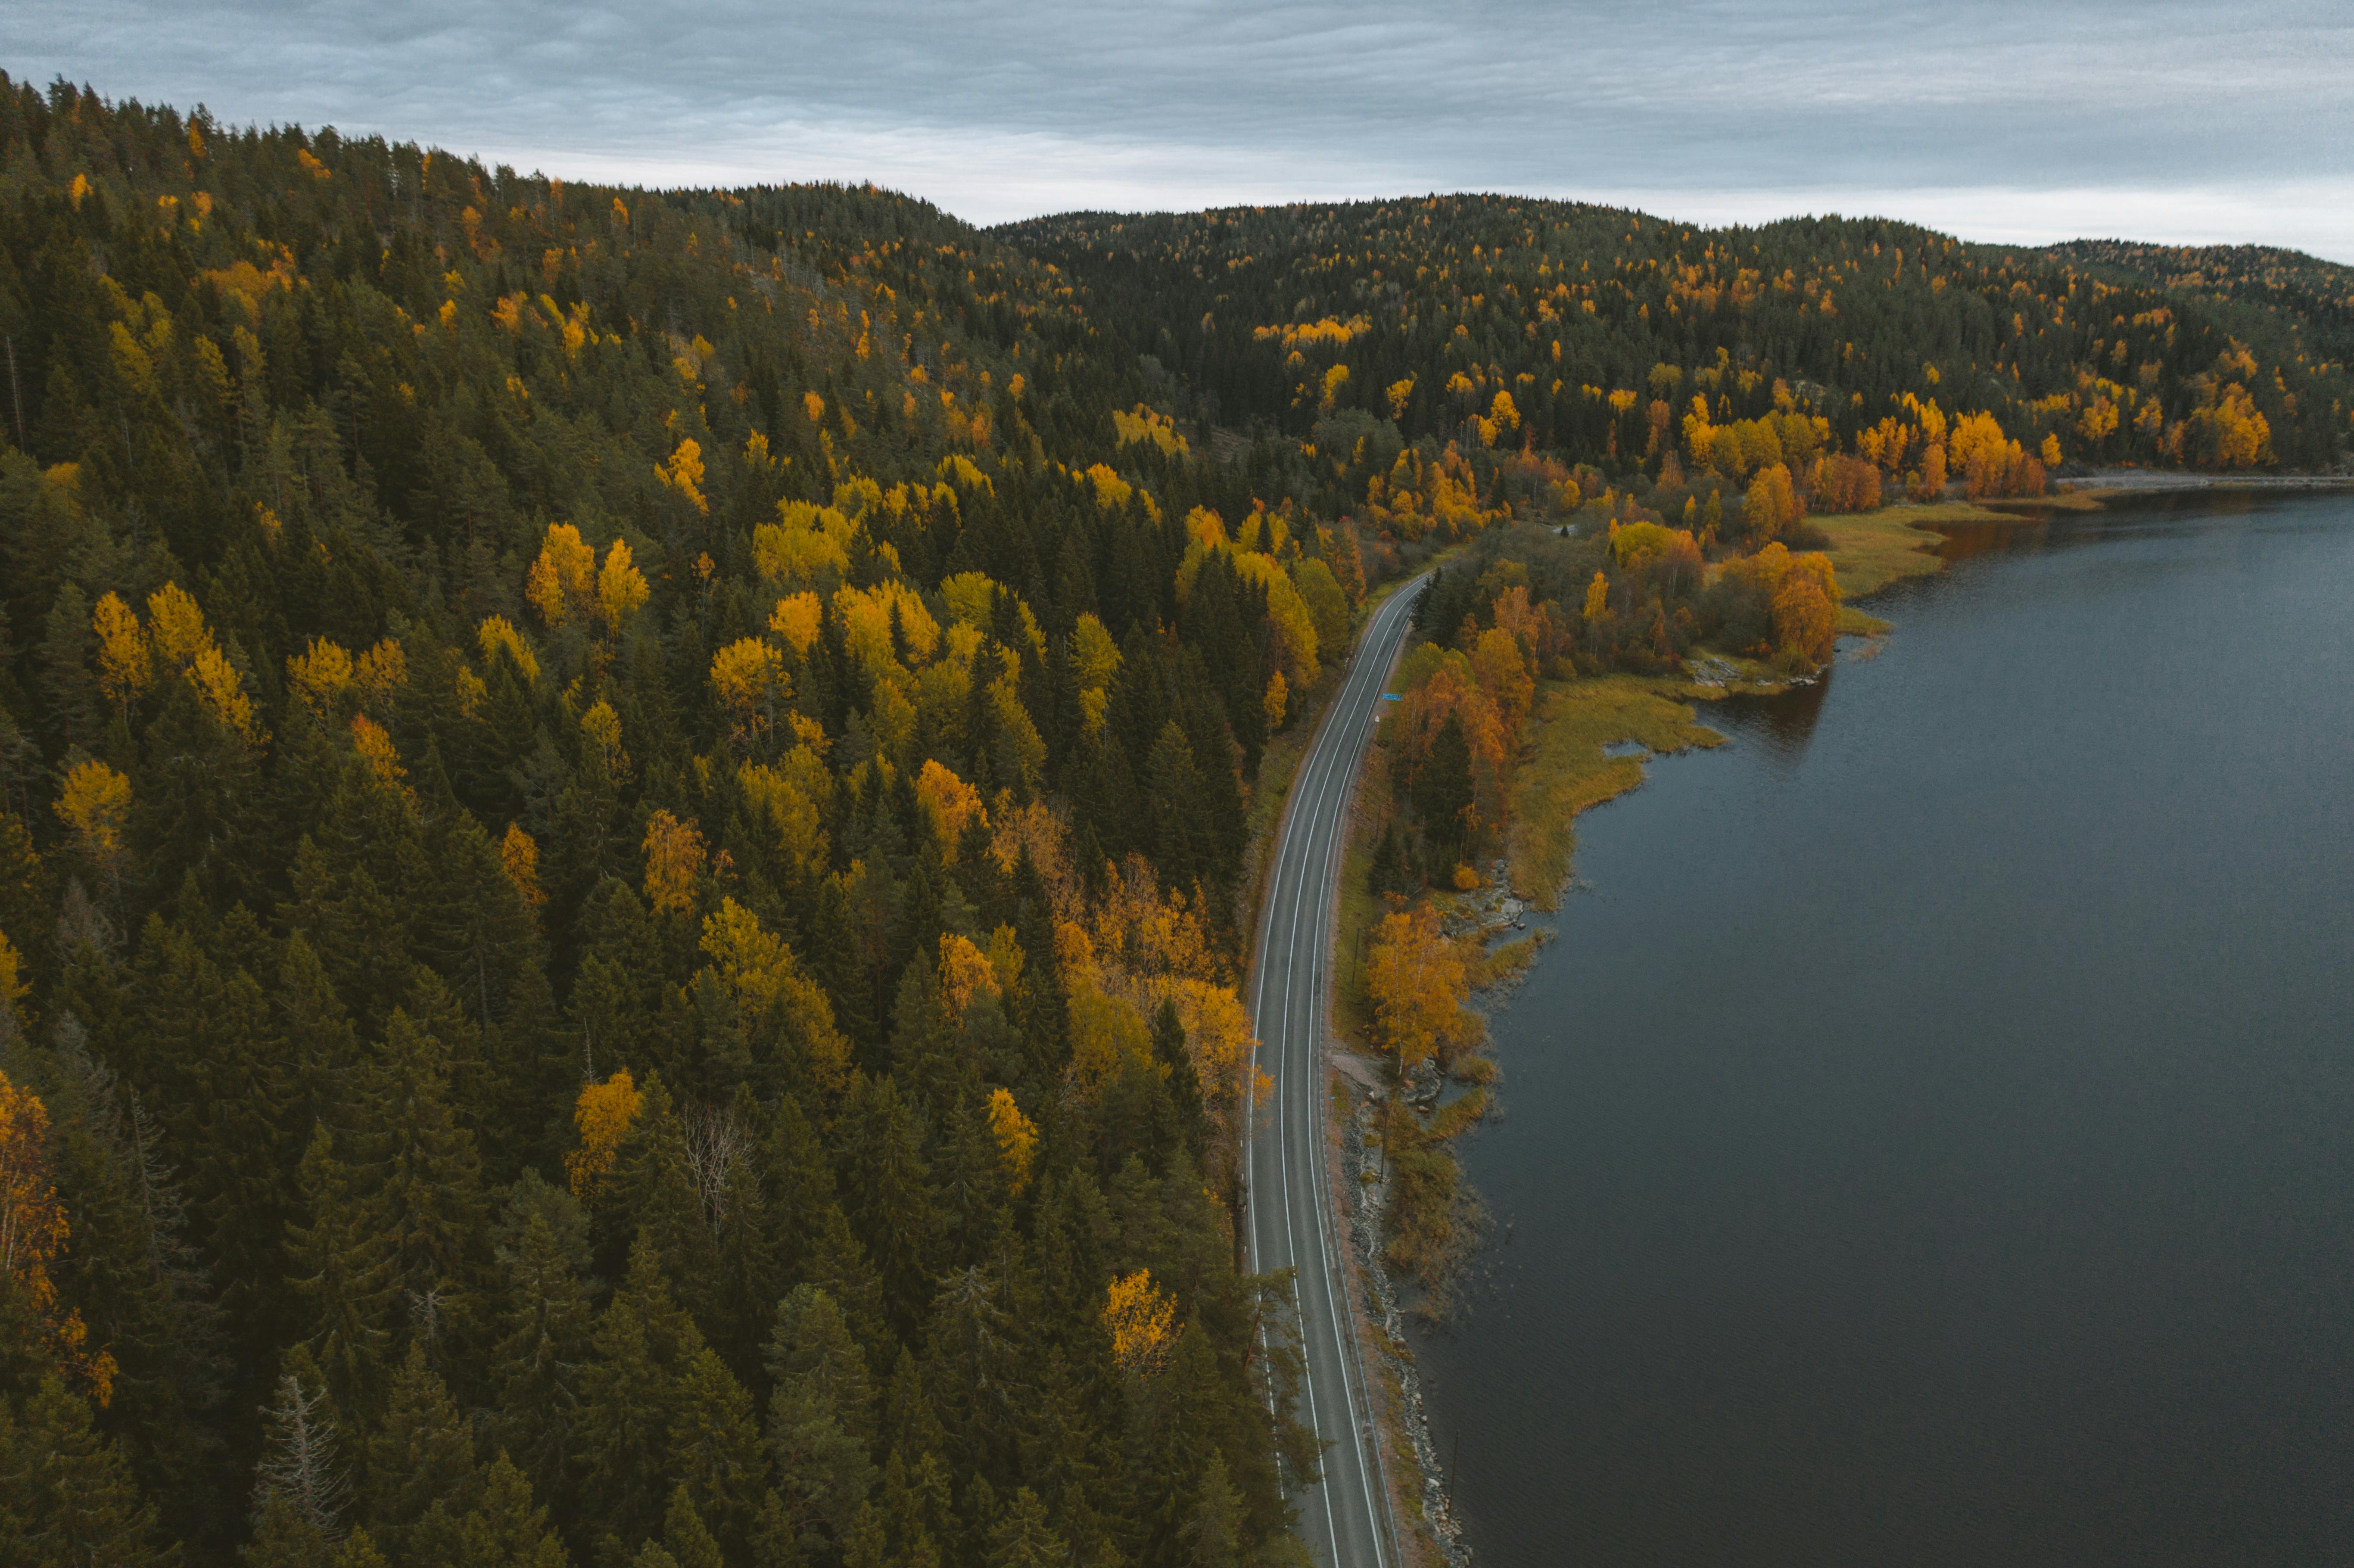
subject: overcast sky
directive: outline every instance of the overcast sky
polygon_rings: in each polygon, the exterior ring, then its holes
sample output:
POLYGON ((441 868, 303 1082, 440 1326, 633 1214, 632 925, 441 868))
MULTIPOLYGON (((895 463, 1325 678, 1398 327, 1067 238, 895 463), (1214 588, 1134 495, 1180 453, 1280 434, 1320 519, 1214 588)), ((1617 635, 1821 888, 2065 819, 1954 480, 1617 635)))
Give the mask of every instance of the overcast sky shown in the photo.
POLYGON ((865 179, 916 194, 981 224, 1084 207, 1124 210, 1493 189, 1627 204, 1684 220, 1721 222, 1829 211, 1903 217, 1981 239, 2039 241, 2084 236, 2285 244, 2354 263, 2354 2, 2276 0, 2260 6, 2117 0, 1589 0, 1573 5, 1254 4, 1226 0, 1075 5, 1054 0, 904 0, 831 6, 716 0, 679 12, 594 0, 400 0, 311 5, 256 0, 10 0, 0 11, 0 69, 42 83, 61 73, 112 97, 209 107, 217 117, 385 133, 564 176, 660 184, 865 179))

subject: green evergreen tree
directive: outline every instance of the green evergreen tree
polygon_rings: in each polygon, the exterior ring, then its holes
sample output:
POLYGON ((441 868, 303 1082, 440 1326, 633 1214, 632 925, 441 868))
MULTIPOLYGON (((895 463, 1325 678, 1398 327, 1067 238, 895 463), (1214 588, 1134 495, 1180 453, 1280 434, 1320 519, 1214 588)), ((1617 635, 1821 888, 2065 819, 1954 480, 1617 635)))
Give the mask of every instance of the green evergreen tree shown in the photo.
POLYGON ((1069 1560, 1069 1549, 1051 1527, 1045 1505, 1027 1487, 1016 1490, 1002 1510, 989 1531, 987 1568, 1053 1568, 1069 1560))
POLYGON ((297 1181, 309 1223, 289 1225, 287 1248, 294 1292, 302 1303, 308 1330, 302 1344, 323 1370, 338 1404, 362 1408, 376 1390, 376 1369, 389 1351, 400 1305, 396 1239, 378 1229, 372 1205, 355 1188, 352 1172, 336 1154, 336 1139, 326 1124, 320 1122, 301 1164, 297 1181))
POLYGON ((673 1490, 665 1515, 662 1545, 670 1561, 681 1568, 726 1568, 726 1559, 718 1542, 702 1520, 687 1486, 683 1484, 673 1490))
POLYGON ((688 1361, 679 1384, 666 1457, 698 1513, 732 1554, 740 1555, 749 1543, 758 1500, 769 1489, 768 1467, 752 1402, 716 1352, 706 1348, 688 1361))
POLYGON ((358 1513, 381 1548, 395 1563, 448 1562, 457 1552, 458 1520, 472 1509, 479 1490, 472 1437, 441 1380, 429 1365, 422 1347, 412 1342, 403 1364, 393 1376, 386 1415, 361 1446, 363 1478, 358 1513))
POLYGON ((836 1542, 846 1542, 859 1509, 873 1489, 875 1474, 870 1455, 876 1434, 876 1417, 866 1362, 834 1300, 822 1290, 804 1284, 779 1302, 764 1357, 772 1385, 767 1440, 780 1498, 797 1539, 815 1551, 822 1539, 815 1533, 822 1526, 836 1542))
POLYGON ((448 1102, 446 1068, 441 1044, 398 1008, 388 1020, 383 1050, 363 1075, 359 1088, 360 1125, 372 1130, 358 1139, 373 1184, 366 1202, 376 1237, 387 1246, 393 1284, 420 1335, 433 1338, 451 1314, 466 1311, 482 1279, 478 1248, 483 1219, 477 1160, 472 1139, 458 1124, 448 1102))
POLYGON ((580 1399, 581 1371, 588 1356, 593 1317, 583 1278, 588 1257, 587 1219, 568 1192, 548 1187, 529 1171, 514 1188, 496 1255, 502 1279, 497 1337, 492 1358, 498 1395, 493 1431, 541 1496, 557 1496, 562 1485, 580 1399))
POLYGON ((27 1568, 79 1568, 92 1563, 164 1565, 179 1562, 179 1551, 159 1542, 155 1508, 141 1496, 129 1466, 116 1446, 97 1433, 88 1404, 50 1373, 22 1393, 0 1397, 0 1560, 27 1568))
POLYGON ((693 1320, 673 1302, 664 1278, 659 1250, 649 1233, 642 1233, 631 1250, 628 1277, 599 1319, 590 1362, 582 1372, 578 1450, 581 1473, 580 1510, 587 1525, 622 1541, 644 1538, 654 1531, 666 1481, 676 1473, 668 1445, 682 1408, 680 1383, 704 1343, 693 1320))
POLYGON ((569 1558, 556 1531, 550 1525, 546 1509, 536 1504, 529 1481, 502 1451, 482 1469, 478 1503, 460 1524, 456 1568, 567 1568, 569 1558))
POLYGON ((937 1233, 915 1121, 893 1078, 854 1075, 843 1110, 843 1187, 852 1196, 848 1217, 882 1285, 885 1318, 904 1341, 914 1340, 932 1295, 931 1257, 937 1233))

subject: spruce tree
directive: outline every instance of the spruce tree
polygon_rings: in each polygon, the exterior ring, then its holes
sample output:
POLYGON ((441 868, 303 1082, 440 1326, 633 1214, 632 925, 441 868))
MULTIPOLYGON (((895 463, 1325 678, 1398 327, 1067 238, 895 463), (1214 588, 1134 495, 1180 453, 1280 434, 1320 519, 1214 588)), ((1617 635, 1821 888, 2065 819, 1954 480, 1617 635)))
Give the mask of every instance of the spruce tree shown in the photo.
POLYGON ((581 1475, 580 1507, 584 1526, 623 1541, 643 1539, 653 1531, 673 1465, 668 1446, 680 1407, 679 1383, 704 1343, 692 1319, 674 1304, 663 1277, 659 1250, 649 1234, 642 1233, 631 1249, 628 1277, 599 1320, 590 1361, 582 1372, 578 1454, 581 1475))
POLYGON ((1068 1560, 1069 1549, 1051 1527, 1045 1505, 1028 1488, 1021 1488, 1010 1498, 989 1530, 986 1568, 1057 1568, 1068 1560))
POLYGON ((337 1402, 354 1409, 366 1405, 376 1389, 375 1371, 389 1351, 400 1302, 396 1238, 377 1228, 377 1216, 365 1194, 355 1192, 353 1172, 336 1154, 337 1141, 327 1124, 320 1122, 300 1165, 298 1185, 308 1223, 289 1225, 287 1248, 292 1288, 302 1303, 306 1330, 303 1345, 321 1368, 337 1402))
POLYGON ((767 1439, 779 1496, 798 1538, 814 1551, 821 1527, 838 1543, 846 1541, 856 1512, 870 1493, 875 1474, 869 1453, 876 1433, 876 1415, 865 1361, 832 1298, 816 1287, 802 1286, 779 1302, 764 1357, 772 1385, 767 1439))
POLYGON ((493 1430, 541 1496, 556 1497, 562 1487, 580 1398, 581 1369, 588 1357, 593 1318, 583 1279, 588 1255, 586 1219, 568 1192, 548 1187, 533 1172, 525 1172, 512 1195, 496 1255, 501 1277, 496 1340, 491 1358, 497 1396, 493 1430))
POLYGON ((178 1562, 178 1551, 160 1544, 155 1510, 140 1493, 119 1447, 98 1434, 87 1402, 50 1373, 22 1393, 0 1397, 0 1560, 27 1568, 80 1568, 90 1563, 167 1564, 178 1562))
POLYGON ((696 1512, 732 1555, 740 1555, 749 1544, 758 1500, 769 1489, 768 1467, 752 1402, 716 1352, 706 1347, 689 1361, 679 1383, 666 1458, 696 1512))
POLYGON ((478 1503, 460 1523, 454 1568, 567 1568, 569 1559, 557 1532, 550 1525, 546 1509, 536 1504, 528 1480, 503 1450, 482 1469, 478 1503))
POLYGON ((386 1415, 361 1446, 362 1475, 359 1514, 380 1548, 396 1563, 445 1561, 455 1555, 458 1520, 473 1507, 479 1489, 472 1435, 440 1378, 429 1364, 422 1347, 412 1342, 404 1363, 393 1376, 386 1415))

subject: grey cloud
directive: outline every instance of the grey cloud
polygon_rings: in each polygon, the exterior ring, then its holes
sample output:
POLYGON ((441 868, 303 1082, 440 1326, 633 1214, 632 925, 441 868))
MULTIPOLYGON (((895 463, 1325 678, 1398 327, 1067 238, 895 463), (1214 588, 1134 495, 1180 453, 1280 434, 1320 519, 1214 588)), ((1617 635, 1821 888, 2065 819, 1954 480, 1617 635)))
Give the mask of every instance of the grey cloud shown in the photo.
POLYGON ((39 80, 59 71, 115 94, 210 106, 226 119, 293 120, 425 139, 558 170, 785 178, 869 173, 919 192, 977 218, 1019 216, 1023 200, 1080 196, 1098 205, 1145 207, 1167 201, 1469 187, 1563 195, 1758 193, 1816 207, 1908 192, 2097 192, 2139 199, 2159 228, 2191 206, 2273 227, 2244 237, 2354 244, 2346 218, 2306 205, 2354 206, 2354 12, 2308 0, 2250 9, 2170 2, 1739 5, 1709 0, 1574 5, 1243 4, 1229 0, 1085 5, 954 0, 830 7, 722 3, 678 12, 596 5, 294 5, 240 0, 194 9, 127 0, 18 0, 0 20, 0 66, 39 80))

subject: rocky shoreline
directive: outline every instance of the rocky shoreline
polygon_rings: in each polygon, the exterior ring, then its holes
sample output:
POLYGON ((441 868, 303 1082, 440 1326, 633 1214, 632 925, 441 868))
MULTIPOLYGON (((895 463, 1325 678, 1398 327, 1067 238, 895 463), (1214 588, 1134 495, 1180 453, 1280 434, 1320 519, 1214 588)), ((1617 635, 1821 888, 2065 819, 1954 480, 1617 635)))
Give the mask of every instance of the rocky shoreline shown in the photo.
POLYGON ((1403 1433, 1420 1478, 1422 1521, 1427 1536, 1448 1568, 1469 1568, 1471 1556, 1447 1492, 1444 1467, 1430 1432, 1418 1369, 1405 1341, 1405 1328, 1395 1283, 1381 1257, 1381 1236, 1387 1193, 1386 1168, 1378 1148, 1366 1141, 1376 1097, 1370 1093, 1342 1125, 1341 1170, 1349 1199, 1343 1202, 1349 1244, 1379 1330, 1374 1347, 1392 1390, 1392 1412, 1403 1433))
MULTIPOLYGON (((1368 1139, 1378 1107, 1394 1092, 1426 1114, 1444 1092, 1446 1080, 1433 1063, 1395 1087, 1384 1085, 1375 1065, 1336 1039, 1329 1043, 1342 1078, 1357 1090, 1354 1109, 1341 1126, 1341 1203, 1349 1245, 1377 1333, 1370 1335, 1389 1386, 1391 1407, 1418 1476, 1424 1532, 1448 1568, 1469 1568, 1473 1557, 1448 1493, 1446 1468, 1430 1432, 1419 1371, 1408 1344, 1398 1284, 1381 1255, 1389 1183, 1384 1152, 1368 1139)), ((1488 939, 1528 927, 1532 906, 1508 892, 1508 863, 1500 858, 1491 863, 1486 886, 1449 897, 1443 927, 1451 938, 1476 933, 1488 939)), ((1474 1004, 1488 1012, 1508 997, 1526 972, 1522 966, 1479 990, 1474 1004)), ((1541 926, 1536 934, 1541 941, 1551 930, 1541 926)))

